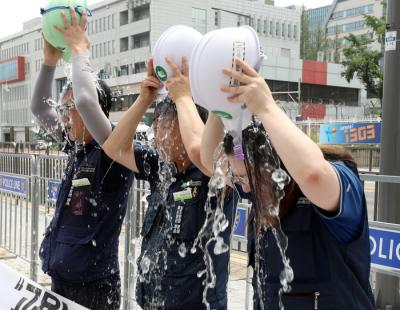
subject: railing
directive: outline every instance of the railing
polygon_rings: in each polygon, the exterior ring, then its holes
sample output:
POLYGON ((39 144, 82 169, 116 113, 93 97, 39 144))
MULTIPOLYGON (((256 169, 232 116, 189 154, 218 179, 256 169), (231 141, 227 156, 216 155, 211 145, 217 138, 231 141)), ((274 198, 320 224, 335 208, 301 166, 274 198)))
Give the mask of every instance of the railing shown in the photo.
MULTIPOLYGON (((67 156, 15 154, 0 153, 0 247, 5 248, 16 257, 21 258, 30 265, 30 278, 36 282, 41 273, 39 269, 38 250, 44 232, 54 212, 56 189, 64 173, 67 161, 67 156)), ((140 240, 140 231, 146 207, 145 196, 150 192, 145 182, 135 180, 134 185, 130 191, 127 211, 120 240, 120 248, 122 260, 121 276, 122 282, 123 309, 132 309, 135 304, 135 280, 137 251, 140 240)), ((361 173, 360 177, 364 183, 369 211, 369 218, 375 221, 370 223, 372 229, 381 227, 389 224, 375 222, 377 218, 379 183, 400 183, 400 177, 361 173)), ((233 235, 231 245, 233 249, 246 252, 246 232, 241 235, 233 235)), ((250 205, 243 203, 238 206, 237 221, 243 216, 241 220, 247 223, 247 216, 250 205)), ((390 229, 400 231, 400 225, 391 224, 390 229)), ((374 263, 374 272, 381 272, 379 264, 374 263)), ((248 292, 246 288, 246 300, 249 300, 248 292)), ((399 271, 393 271, 400 274, 400 260, 399 263, 399 271)), ((388 271, 384 265, 382 269, 388 271)))

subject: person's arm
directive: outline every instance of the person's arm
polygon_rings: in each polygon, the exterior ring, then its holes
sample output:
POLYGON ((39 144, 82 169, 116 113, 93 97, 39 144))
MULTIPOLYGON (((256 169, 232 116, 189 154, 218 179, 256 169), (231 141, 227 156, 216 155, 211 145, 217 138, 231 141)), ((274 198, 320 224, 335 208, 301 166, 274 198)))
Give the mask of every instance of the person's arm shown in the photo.
POLYGON ((166 60, 175 75, 167 81, 167 87, 169 95, 176 105, 178 117, 180 132, 185 149, 192 163, 206 175, 210 176, 212 170, 207 169, 202 163, 200 158, 201 140, 204 128, 204 124, 200 116, 192 99, 189 82, 189 69, 187 60, 184 56, 182 59, 182 73, 174 62, 167 58, 166 60))
POLYGON ((214 154, 217 147, 222 140, 224 136, 224 129, 223 124, 221 118, 210 112, 204 129, 202 138, 200 151, 202 164, 210 171, 214 172, 214 154))
POLYGON ((147 66, 147 76, 142 83, 140 95, 135 102, 123 116, 116 127, 112 132, 103 145, 103 149, 108 156, 114 160, 135 172, 139 172, 136 163, 134 152, 134 146, 133 142, 135 137, 137 127, 142 119, 143 116, 152 102, 153 102, 157 95, 157 89, 163 86, 154 75, 152 58, 149 58, 147 66))
POLYGON ((63 34, 66 41, 73 55, 72 60, 72 76, 73 94, 75 106, 83 121, 90 133, 99 145, 103 144, 112 131, 111 123, 103 112, 99 104, 99 100, 96 89, 96 78, 93 71, 90 66, 89 61, 89 40, 86 31, 87 17, 85 9, 82 13, 81 23, 79 26, 75 11, 70 8, 70 12, 72 19, 72 24, 66 17, 64 13, 60 13, 66 26, 65 30, 57 26, 56 29, 63 34))
POLYGON ((32 112, 42 126, 43 126, 52 133, 50 134, 55 138, 57 142, 62 142, 63 140, 62 128, 60 123, 59 117, 55 109, 46 101, 51 98, 51 94, 52 84, 54 76, 56 64, 61 57, 61 54, 59 50, 53 47, 43 38, 44 42, 44 61, 38 76, 34 89, 30 106, 32 112))
POLYGON ((250 111, 260 119, 265 129, 268 133, 272 143, 288 171, 299 186, 308 199, 320 208, 330 212, 336 212, 339 207, 340 191, 339 180, 333 167, 325 160, 321 151, 318 146, 297 127, 276 104, 269 88, 262 77, 252 68, 241 60, 237 59, 238 65, 243 69, 242 73, 236 71, 231 69, 224 69, 223 73, 240 81, 242 85, 235 87, 224 86, 220 89, 233 95, 229 100, 233 103, 245 102, 250 111))

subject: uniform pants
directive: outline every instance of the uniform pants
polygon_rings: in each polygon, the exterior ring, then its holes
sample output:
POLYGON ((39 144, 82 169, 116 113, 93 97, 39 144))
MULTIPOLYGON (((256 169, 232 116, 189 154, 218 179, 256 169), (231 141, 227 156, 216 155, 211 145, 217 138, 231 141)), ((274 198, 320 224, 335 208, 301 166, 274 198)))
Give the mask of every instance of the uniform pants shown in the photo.
POLYGON ((53 281, 51 286, 52 291, 85 307, 90 309, 97 310, 118 310, 120 307, 121 289, 119 284, 112 286, 108 284, 87 284, 83 285, 81 284, 57 283, 53 281))

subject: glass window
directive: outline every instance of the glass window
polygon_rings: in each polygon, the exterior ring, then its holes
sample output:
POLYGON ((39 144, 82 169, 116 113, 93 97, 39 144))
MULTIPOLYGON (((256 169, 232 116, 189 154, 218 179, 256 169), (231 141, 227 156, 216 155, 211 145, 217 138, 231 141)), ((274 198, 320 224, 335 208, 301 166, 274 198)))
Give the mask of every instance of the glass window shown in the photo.
POLYGON ((193 8, 192 9, 192 26, 201 33, 205 34, 207 31, 207 23, 206 15, 207 11, 205 9, 193 8))

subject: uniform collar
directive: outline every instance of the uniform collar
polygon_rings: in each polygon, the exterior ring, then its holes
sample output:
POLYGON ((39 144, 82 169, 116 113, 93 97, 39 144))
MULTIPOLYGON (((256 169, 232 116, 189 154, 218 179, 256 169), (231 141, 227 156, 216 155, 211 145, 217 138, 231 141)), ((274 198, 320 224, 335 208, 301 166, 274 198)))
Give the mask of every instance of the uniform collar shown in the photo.
POLYGON ((77 156, 88 153, 90 151, 97 146, 98 146, 98 144, 93 138, 93 140, 87 143, 76 145, 76 152, 77 156))

